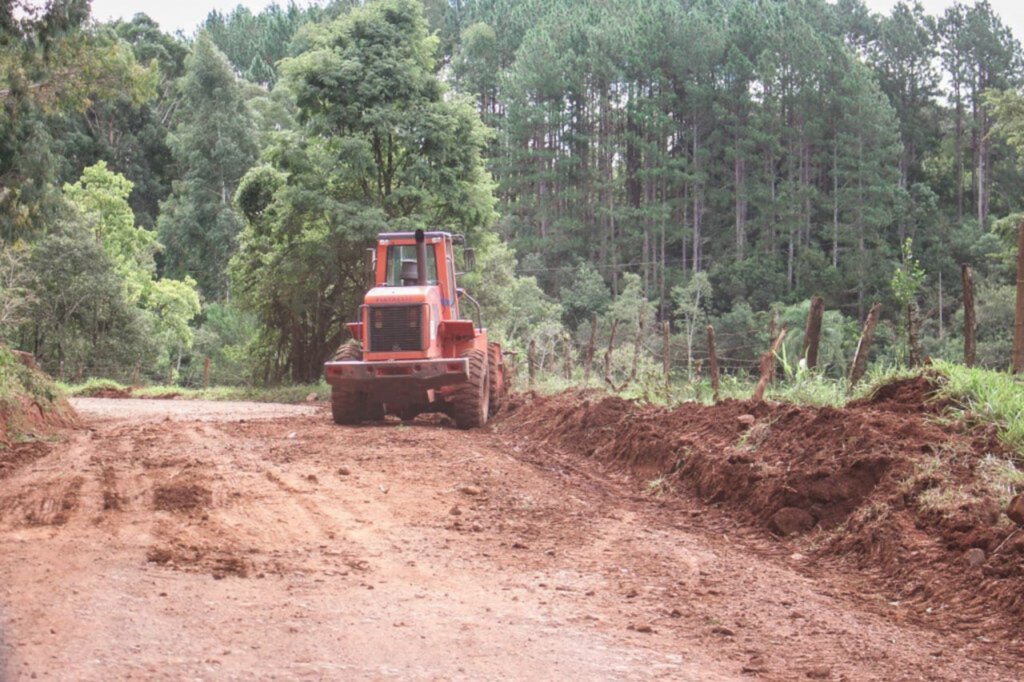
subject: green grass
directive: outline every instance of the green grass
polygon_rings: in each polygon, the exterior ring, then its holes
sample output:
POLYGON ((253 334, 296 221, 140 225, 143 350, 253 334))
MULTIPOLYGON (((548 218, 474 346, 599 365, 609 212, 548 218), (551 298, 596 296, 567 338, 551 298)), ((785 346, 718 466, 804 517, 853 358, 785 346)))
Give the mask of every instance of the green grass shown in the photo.
POLYGON ((1024 377, 983 369, 971 368, 938 360, 934 366, 947 379, 940 391, 940 396, 949 400, 976 422, 996 424, 1001 437, 1007 444, 1024 453, 1024 377))
POLYGON ((105 379, 92 379, 78 384, 67 384, 61 385, 68 395, 78 397, 89 397, 104 390, 127 391, 133 397, 154 399, 175 397, 184 399, 289 403, 299 403, 306 402, 309 395, 314 394, 317 400, 327 400, 331 391, 326 383, 290 385, 271 387, 227 387, 223 386, 201 389, 159 385, 139 387, 129 387, 114 381, 105 379))

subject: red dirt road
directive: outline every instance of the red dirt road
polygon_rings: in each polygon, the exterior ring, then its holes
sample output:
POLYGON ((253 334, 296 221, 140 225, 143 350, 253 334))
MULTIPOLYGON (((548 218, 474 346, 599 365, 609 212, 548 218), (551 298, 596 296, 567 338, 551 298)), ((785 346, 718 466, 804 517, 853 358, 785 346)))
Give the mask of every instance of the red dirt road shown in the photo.
POLYGON ((659 494, 657 488, 506 434, 500 428, 464 433, 439 423, 336 428, 323 408, 171 401, 82 400, 75 403, 88 427, 51 444, 23 446, 0 465, 0 679, 571 679, 774 680, 1021 679, 1024 663, 982 636, 941 631, 870 589, 869 579, 816 569, 789 547, 683 496, 659 494))

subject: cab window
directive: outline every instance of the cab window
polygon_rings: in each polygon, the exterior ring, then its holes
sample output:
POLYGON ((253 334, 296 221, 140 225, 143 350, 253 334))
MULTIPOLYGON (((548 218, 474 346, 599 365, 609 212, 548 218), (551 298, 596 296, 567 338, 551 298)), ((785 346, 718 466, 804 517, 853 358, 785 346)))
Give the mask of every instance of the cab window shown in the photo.
MULTIPOLYGON (((386 286, 393 286, 416 285, 415 277, 403 281, 403 269, 407 277, 415 272, 416 258, 416 245, 390 245, 388 248, 386 282, 386 286)), ((434 245, 428 244, 426 249, 427 279, 427 284, 437 284, 437 265, 434 245)))

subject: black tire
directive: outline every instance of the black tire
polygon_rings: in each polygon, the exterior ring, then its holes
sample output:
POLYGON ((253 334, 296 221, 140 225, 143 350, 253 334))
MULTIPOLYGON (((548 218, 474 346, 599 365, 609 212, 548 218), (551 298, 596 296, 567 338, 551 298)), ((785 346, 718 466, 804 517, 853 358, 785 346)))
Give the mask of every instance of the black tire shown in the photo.
POLYGON ((489 414, 489 387, 488 356, 486 352, 479 350, 472 350, 463 353, 461 357, 468 358, 469 370, 468 380, 458 386, 451 396, 452 416, 458 428, 465 429, 481 427, 486 424, 489 414))
MULTIPOLYGON (((349 387, 332 386, 332 398, 331 403, 333 420, 336 424, 353 425, 369 420, 379 420, 384 418, 383 404, 369 402, 365 394, 349 387)), ((362 361, 362 350, 358 344, 350 342, 342 345, 337 349, 333 357, 334 361, 362 361)))
POLYGON ((500 347, 498 344, 488 344, 488 350, 489 412, 489 417, 498 414, 504 405, 507 386, 502 384, 500 375, 503 371, 503 365, 500 347))

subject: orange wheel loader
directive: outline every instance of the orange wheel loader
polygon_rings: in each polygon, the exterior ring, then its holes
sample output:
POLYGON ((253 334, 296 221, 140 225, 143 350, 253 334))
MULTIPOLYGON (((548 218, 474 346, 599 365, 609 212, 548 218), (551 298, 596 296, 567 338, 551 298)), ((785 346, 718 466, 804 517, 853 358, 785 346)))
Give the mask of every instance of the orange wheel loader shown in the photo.
MULTIPOLYGON (((325 377, 332 390, 332 415, 337 424, 355 424, 393 414, 407 421, 424 412, 440 412, 449 415, 461 429, 483 426, 502 406, 508 391, 508 377, 500 345, 488 341, 487 330, 482 327, 480 305, 457 284, 453 246, 466 243, 459 234, 417 231, 380 234, 368 260, 372 283, 359 310, 357 321, 347 324, 353 340, 342 345, 325 365, 325 377), (462 311, 464 301, 475 307, 476 320, 466 319, 462 311)), ((473 252, 467 249, 467 262, 473 252)))

